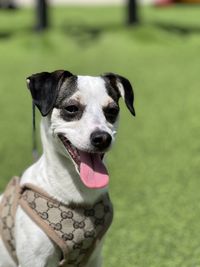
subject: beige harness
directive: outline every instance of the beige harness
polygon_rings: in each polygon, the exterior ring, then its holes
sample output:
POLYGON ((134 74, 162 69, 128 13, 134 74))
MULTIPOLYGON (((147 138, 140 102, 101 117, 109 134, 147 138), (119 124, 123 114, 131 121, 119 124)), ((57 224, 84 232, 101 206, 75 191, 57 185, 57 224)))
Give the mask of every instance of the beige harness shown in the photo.
POLYGON ((64 266, 71 265, 79 267, 83 266, 87 261, 90 255, 109 227, 112 221, 113 215, 112 204, 107 193, 92 206, 86 205, 82 206, 78 206, 74 204, 66 205, 50 197, 46 192, 31 184, 25 184, 21 189, 19 183, 20 179, 18 177, 14 177, 8 185, 4 194, 0 207, 0 234, 10 254, 17 264, 17 259, 15 247, 15 237, 14 233, 15 223, 15 215, 17 206, 20 205, 29 216, 48 236, 62 251, 62 257, 59 266, 64 266))

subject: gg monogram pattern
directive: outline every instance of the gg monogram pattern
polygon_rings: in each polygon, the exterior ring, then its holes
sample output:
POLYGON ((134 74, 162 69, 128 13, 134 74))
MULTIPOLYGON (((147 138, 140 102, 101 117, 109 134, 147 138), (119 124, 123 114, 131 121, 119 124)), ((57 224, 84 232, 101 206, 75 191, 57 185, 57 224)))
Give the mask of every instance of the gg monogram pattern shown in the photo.
POLYGON ((35 220, 52 240, 61 248, 66 266, 73 266, 81 267, 88 258, 95 246, 97 239, 101 239, 102 235, 106 232, 111 223, 113 215, 112 205, 107 194, 106 194, 92 206, 78 206, 72 205, 68 206, 41 193, 34 189, 27 186, 23 192, 20 202, 23 208, 33 220, 35 220))
POLYGON ((17 262, 17 260, 15 248, 15 240, 14 236, 15 224, 14 222, 18 195, 18 189, 19 179, 18 177, 14 177, 8 185, 3 195, 2 202, 1 200, 0 207, 0 234, 9 252, 13 259, 17 262))
POLYGON ((76 267, 82 267, 87 261, 94 248, 97 241, 100 240, 104 233, 106 232, 112 221, 113 215, 113 208, 107 193, 92 206, 80 206, 72 205, 68 206, 50 197, 44 192, 38 188, 32 185, 25 185, 22 189, 19 184, 20 180, 18 177, 14 177, 7 186, 0 204, 0 234, 5 245, 14 261, 18 264, 16 253, 14 231, 15 233, 15 216, 18 205, 20 205, 24 210, 43 230, 60 248, 62 252, 62 258, 59 266, 76 267))

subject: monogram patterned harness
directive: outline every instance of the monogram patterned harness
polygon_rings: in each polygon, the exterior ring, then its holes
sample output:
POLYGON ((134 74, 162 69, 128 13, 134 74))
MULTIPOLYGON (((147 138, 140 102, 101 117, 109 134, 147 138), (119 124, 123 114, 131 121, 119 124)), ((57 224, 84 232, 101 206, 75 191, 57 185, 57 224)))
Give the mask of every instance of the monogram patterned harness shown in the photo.
POLYGON ((15 262, 18 263, 15 248, 15 216, 17 207, 19 204, 26 213, 48 236, 62 251, 62 257, 58 266, 75 266, 79 267, 84 266, 90 256, 98 243, 109 227, 112 221, 113 215, 113 211, 112 204, 109 198, 108 194, 104 194, 94 205, 84 205, 84 206, 72 204, 66 205, 50 197, 46 192, 31 184, 26 184, 21 188, 19 184, 20 180, 18 177, 14 177, 8 185, 2 199, 0 206, 0 234, 10 254, 15 262))

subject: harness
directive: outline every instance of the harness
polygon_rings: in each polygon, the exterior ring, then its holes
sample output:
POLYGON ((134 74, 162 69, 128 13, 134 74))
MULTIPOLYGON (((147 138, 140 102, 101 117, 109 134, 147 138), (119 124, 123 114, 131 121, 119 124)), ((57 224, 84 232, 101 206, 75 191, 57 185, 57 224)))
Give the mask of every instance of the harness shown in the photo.
POLYGON ((51 197, 46 192, 31 184, 26 184, 20 187, 20 180, 18 177, 14 177, 8 185, 4 193, 0 206, 0 234, 11 256, 16 263, 18 263, 15 246, 15 213, 19 204, 26 213, 47 235, 61 250, 62 257, 58 266, 68 266, 68 264, 79 267, 84 266, 90 256, 102 237, 108 229, 112 221, 113 215, 113 208, 108 194, 104 194, 94 205, 76 205, 72 203, 70 205, 66 205, 51 197))

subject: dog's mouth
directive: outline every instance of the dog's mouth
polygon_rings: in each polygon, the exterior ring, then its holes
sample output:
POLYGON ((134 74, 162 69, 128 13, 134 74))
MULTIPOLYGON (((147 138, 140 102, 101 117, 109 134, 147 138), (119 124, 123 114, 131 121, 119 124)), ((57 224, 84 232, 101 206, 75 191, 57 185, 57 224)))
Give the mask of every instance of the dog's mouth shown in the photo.
POLYGON ((93 153, 77 149, 66 137, 61 134, 57 135, 60 139, 71 158, 74 163, 76 168, 80 175, 81 180, 85 186, 89 188, 98 189, 103 188, 107 186, 109 182, 109 176, 106 168, 102 160, 103 160, 104 154, 102 153, 93 153))

